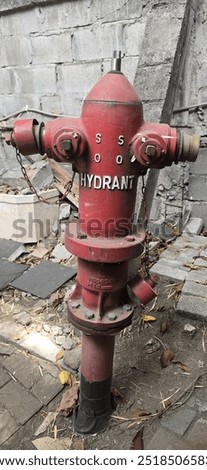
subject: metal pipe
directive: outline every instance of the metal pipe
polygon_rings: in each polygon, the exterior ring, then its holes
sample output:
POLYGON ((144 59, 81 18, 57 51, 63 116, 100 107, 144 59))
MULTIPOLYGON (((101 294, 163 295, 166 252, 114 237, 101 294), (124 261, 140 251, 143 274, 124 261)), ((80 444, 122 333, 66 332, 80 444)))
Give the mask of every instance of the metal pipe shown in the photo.
POLYGON ((207 102, 204 102, 204 103, 193 105, 191 105, 179 108, 173 110, 173 114, 181 113, 183 112, 190 111, 188 112, 193 112, 198 110, 198 108, 206 108, 207 106, 207 102))
POLYGON ((121 70, 121 51, 119 51, 115 50, 113 53, 113 57, 111 63, 111 71, 120 72, 121 70))

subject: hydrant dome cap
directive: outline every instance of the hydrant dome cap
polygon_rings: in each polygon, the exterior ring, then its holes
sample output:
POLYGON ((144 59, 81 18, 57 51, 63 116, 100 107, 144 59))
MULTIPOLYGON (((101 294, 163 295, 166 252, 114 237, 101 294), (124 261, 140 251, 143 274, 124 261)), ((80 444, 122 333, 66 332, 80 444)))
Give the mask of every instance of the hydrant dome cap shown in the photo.
POLYGON ((103 101, 108 102, 127 103, 139 104, 141 101, 135 89, 128 80, 122 73, 116 73, 110 72, 102 77, 89 92, 84 101, 103 101))

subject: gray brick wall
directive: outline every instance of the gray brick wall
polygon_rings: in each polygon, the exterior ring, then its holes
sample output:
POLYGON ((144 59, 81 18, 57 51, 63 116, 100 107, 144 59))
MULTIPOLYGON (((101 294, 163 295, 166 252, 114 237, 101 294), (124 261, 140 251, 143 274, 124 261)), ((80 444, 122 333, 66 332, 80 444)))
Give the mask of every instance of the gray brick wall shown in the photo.
MULTIPOLYGON (((199 0, 195 14, 195 21, 192 32, 191 38, 186 56, 185 65, 179 85, 176 97, 175 105, 175 109, 191 105, 198 105, 207 101, 207 84, 206 80, 207 66, 207 51, 206 47, 207 41, 206 16, 207 6, 207 0, 199 0)), ((199 156, 196 162, 189 165, 186 165, 189 177, 186 186, 185 203, 189 205, 192 215, 203 218, 205 227, 207 227, 207 167, 206 163, 207 155, 207 148, 200 150, 199 156)), ((199 112, 187 112, 175 114, 172 123, 185 129, 189 133, 197 133, 204 136, 207 134, 207 109, 205 108, 199 112)))
MULTIPOLYGON (((144 113, 147 120, 170 122, 176 89, 176 105, 192 99, 207 99, 207 87, 205 81, 207 63, 205 46, 207 37, 204 21, 207 0, 167 0, 163 1, 153 0, 113 0, 72 0, 1 0, 0 5, 0 39, 1 43, 0 54, 0 118, 27 106, 46 111, 77 116, 80 112, 83 99, 95 82, 110 69, 110 60, 114 49, 121 49, 124 56, 122 69, 130 81, 134 83, 144 104, 144 113), (196 18, 196 29, 192 31, 197 2, 200 6, 196 18), (189 79, 188 75, 189 65, 191 70, 189 79)), ((175 125, 186 126, 190 132, 197 129, 203 131, 207 120, 201 123, 195 116, 188 116, 187 122, 177 120, 175 125)), ((15 166, 11 149, 5 149, 1 141, 0 152, 0 166, 15 166)), ((158 215, 164 211, 164 202, 155 198, 153 213, 158 215)), ((179 187, 179 170, 171 170, 163 180, 176 179, 179 187)), ((192 167, 189 172, 195 177, 189 187, 191 192, 200 173, 192 167)), ((153 186, 152 195, 155 185, 157 176, 152 175, 153 186)), ((188 199, 192 200, 193 194, 188 199)))
MULTIPOLYGON (((85 0, 62 1, 54 0, 10 0, 0 2, 0 39, 1 43, 0 54, 0 118, 26 107, 77 116, 80 112, 83 99, 95 82, 110 69, 111 57, 114 49, 121 49, 124 56, 123 71, 133 83, 139 59, 141 47, 149 14, 154 1, 118 0, 113 1, 85 0)), ((0 155, 0 166, 13 166, 14 162, 11 151, 5 148, 1 138, 0 155)), ((0 133, 5 135, 1 126, 0 133)))

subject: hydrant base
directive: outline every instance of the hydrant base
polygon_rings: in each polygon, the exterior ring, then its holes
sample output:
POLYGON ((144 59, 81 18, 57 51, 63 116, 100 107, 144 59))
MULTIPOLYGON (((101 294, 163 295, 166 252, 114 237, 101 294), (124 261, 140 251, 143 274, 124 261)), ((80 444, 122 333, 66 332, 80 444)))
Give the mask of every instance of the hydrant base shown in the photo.
POLYGON ((79 399, 79 403, 78 407, 74 411, 73 420, 74 428, 75 432, 81 435, 92 435, 100 432, 105 430, 111 415, 115 407, 113 403, 113 397, 111 393, 111 383, 112 377, 111 377, 104 381, 98 382, 89 382, 85 380, 83 376, 81 376, 81 387, 79 399))

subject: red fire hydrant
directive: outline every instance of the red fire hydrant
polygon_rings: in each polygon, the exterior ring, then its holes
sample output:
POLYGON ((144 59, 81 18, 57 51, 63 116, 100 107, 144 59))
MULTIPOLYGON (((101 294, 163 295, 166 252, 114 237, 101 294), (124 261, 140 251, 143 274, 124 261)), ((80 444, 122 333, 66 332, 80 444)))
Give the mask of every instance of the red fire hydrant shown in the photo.
POLYGON ((68 300, 68 309, 69 321, 83 332, 82 339, 81 376, 79 402, 75 415, 74 424, 76 431, 82 434, 95 433, 105 428, 112 410, 111 394, 114 342, 115 334, 130 324, 134 308, 134 303, 128 294, 128 286, 142 303, 146 303, 156 295, 153 289, 157 279, 143 279, 138 275, 129 282, 128 275, 128 262, 142 253, 146 234, 143 232, 133 231, 133 221, 138 177, 146 172, 148 168, 162 168, 181 161, 195 161, 199 150, 199 137, 180 134, 173 128, 166 124, 157 124, 143 121, 142 104, 134 88, 120 71, 121 58, 120 53, 114 53, 111 71, 99 80, 84 100, 81 118, 58 118, 46 124, 39 123, 34 119, 20 120, 16 121, 13 131, 6 139, 24 155, 39 153, 58 160, 72 163, 74 171, 79 172, 79 223, 69 223, 65 235, 65 245, 68 250, 78 257, 77 283, 68 300))

